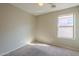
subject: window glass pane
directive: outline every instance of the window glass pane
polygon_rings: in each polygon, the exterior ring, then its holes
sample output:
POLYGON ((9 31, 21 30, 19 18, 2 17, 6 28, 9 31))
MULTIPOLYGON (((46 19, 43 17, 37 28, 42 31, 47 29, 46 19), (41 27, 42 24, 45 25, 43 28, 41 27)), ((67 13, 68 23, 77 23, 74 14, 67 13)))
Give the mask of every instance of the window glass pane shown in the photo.
POLYGON ((61 38, 73 38, 73 27, 60 27, 62 28, 58 28, 58 37, 61 38))
POLYGON ((74 27, 73 29, 74 21, 73 14, 69 14, 67 15, 59 16, 58 19, 58 29, 57 36, 60 38, 71 38, 72 40, 73 36, 74 33, 73 32, 74 27))
POLYGON ((58 19, 58 26, 73 26, 73 15, 72 14, 70 15, 64 16, 60 16, 58 19))

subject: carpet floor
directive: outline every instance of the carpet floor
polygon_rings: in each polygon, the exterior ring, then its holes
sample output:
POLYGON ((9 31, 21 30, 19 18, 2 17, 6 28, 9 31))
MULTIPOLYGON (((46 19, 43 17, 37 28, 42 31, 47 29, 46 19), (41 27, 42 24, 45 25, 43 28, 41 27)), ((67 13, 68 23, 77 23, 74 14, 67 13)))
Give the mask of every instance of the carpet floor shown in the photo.
POLYGON ((9 53, 3 56, 79 56, 79 52, 70 50, 68 49, 58 47, 54 46, 46 45, 41 44, 38 44, 34 45, 27 45, 21 48, 9 53))

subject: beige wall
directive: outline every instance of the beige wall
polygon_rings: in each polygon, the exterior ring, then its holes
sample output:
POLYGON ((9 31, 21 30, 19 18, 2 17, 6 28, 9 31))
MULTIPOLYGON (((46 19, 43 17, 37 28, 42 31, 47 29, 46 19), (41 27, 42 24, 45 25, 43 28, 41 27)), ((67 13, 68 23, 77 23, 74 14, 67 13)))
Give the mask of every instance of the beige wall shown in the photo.
POLYGON ((79 7, 74 7, 72 8, 66 9, 59 11, 54 12, 43 15, 37 17, 38 22, 37 20, 38 27, 37 25, 37 27, 36 40, 40 40, 39 41, 51 44, 62 46, 67 48, 71 48, 70 47, 75 49, 78 48, 79 50, 79 7), (75 39, 76 40, 70 39, 57 38, 57 16, 64 14, 66 14, 67 13, 74 13, 76 18, 75 20, 76 22, 75 27, 76 25, 76 32, 75 32, 77 35, 75 39))
POLYGON ((18 8, 15 7, 9 4, 0 4, 0 55, 3 54, 4 54, 12 50, 25 45, 28 41, 33 39, 33 34, 34 36, 33 32, 34 32, 35 21, 35 17, 26 12, 23 11, 18 8))
POLYGON ((78 21, 79 17, 79 7, 76 7, 63 10, 55 12, 50 13, 43 15, 35 17, 36 16, 31 15, 28 13, 22 10, 20 10, 20 9, 13 6, 9 4, 0 4, 0 55, 4 54, 17 48, 22 46, 26 45, 27 42, 31 40, 33 40, 34 36, 36 39, 36 40, 40 40, 39 41, 47 43, 66 47, 78 48, 79 50, 79 38, 78 40, 79 36, 79 29, 78 31, 79 27, 79 19, 78 21), (75 40, 69 39, 61 39, 57 38, 57 16, 63 14, 68 13, 72 13, 73 12, 76 16, 76 20, 75 18, 76 22, 76 25, 75 23, 76 27, 76 36, 75 40))

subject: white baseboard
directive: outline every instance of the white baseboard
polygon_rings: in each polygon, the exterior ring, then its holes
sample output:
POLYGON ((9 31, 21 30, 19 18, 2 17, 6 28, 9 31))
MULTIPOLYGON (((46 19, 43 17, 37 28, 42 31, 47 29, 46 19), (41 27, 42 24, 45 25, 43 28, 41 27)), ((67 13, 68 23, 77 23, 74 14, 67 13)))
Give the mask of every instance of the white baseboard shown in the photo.
POLYGON ((79 51, 79 49, 77 48, 70 47, 63 44, 62 45, 60 44, 51 44, 59 47, 65 48, 76 51, 79 51))
POLYGON ((24 44, 20 46, 9 51, 1 54, 0 56, 3 56, 11 52, 23 47, 24 46, 28 45, 26 44, 24 44))
POLYGON ((79 49, 78 48, 70 47, 66 45, 58 43, 53 43, 55 42, 51 43, 45 42, 46 41, 36 40, 42 43, 48 44, 54 46, 52 45, 59 47, 65 48, 76 51, 79 51, 79 49))

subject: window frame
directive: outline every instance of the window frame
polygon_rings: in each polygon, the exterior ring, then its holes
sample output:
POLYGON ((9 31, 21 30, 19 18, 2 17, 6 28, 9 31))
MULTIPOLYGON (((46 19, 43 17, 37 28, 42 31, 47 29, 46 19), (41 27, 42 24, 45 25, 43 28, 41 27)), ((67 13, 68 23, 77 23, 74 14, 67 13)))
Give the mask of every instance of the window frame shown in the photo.
POLYGON ((76 20, 75 16, 76 17, 74 13, 66 13, 68 14, 63 14, 58 16, 57 21, 57 38, 64 39, 71 39, 75 40, 76 35, 75 34, 75 27, 76 29, 75 22, 75 18, 76 20), (59 17, 62 17, 67 15, 73 15, 73 26, 61 26, 58 25, 59 21, 58 23, 59 20, 59 17), (73 28, 73 36, 74 37, 70 38, 58 37, 59 32, 58 32, 60 27, 62 28, 71 27, 73 28))

